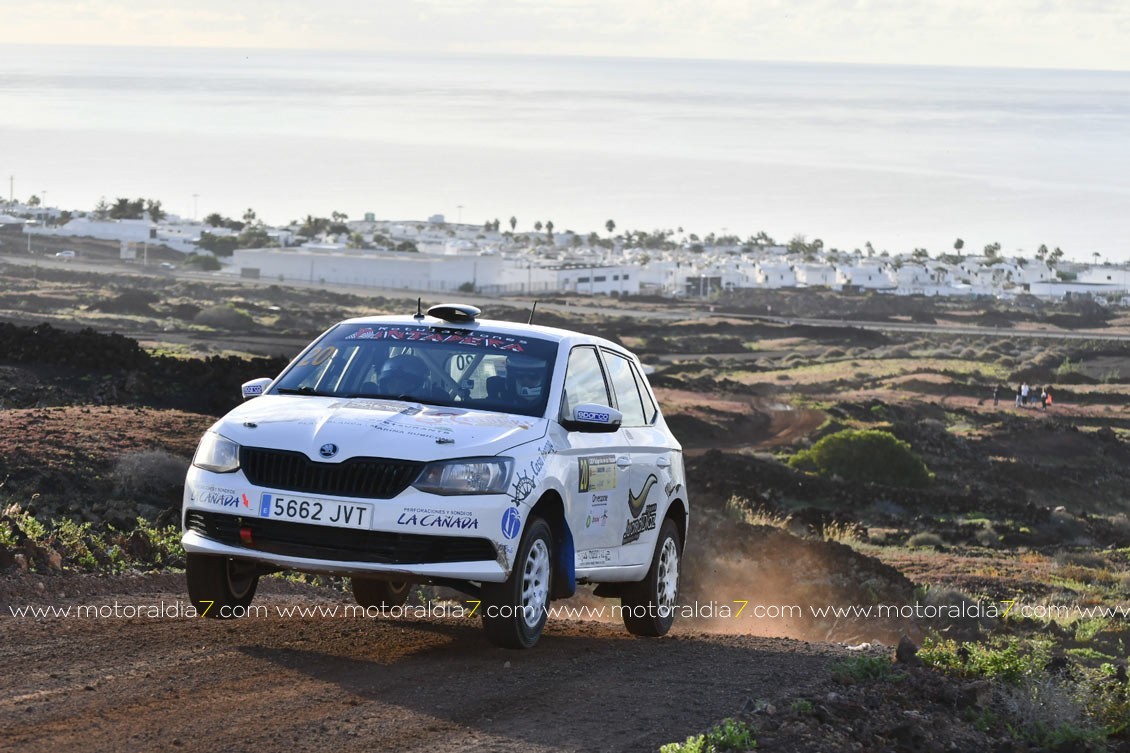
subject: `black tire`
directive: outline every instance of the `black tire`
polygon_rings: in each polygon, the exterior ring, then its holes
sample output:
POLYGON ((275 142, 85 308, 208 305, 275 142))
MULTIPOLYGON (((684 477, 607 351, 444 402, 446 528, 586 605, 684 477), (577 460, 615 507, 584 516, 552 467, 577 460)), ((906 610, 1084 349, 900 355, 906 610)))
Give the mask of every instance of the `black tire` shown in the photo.
POLYGON ((646 577, 640 582, 626 584, 621 599, 623 621, 628 631, 636 636, 657 637, 666 634, 674 622, 678 595, 679 570, 682 547, 678 528, 672 520, 666 519, 661 527, 652 561, 646 577))
POLYGON ((222 556, 189 553, 186 557, 186 575, 189 597, 198 614, 209 618, 226 619, 236 617, 252 603, 259 579, 259 569, 252 563, 222 556))
POLYGON ((351 579, 351 588, 357 604, 367 609, 373 607, 383 610, 403 606, 407 600, 411 589, 411 583, 407 581, 392 581, 354 575, 351 579))
POLYGON ((511 575, 504 583, 483 583, 481 589, 483 625, 488 641, 497 646, 505 648, 524 649, 533 647, 539 639, 545 626, 552 587, 553 555, 554 551, 552 532, 548 524, 539 517, 531 517, 527 523, 511 575))

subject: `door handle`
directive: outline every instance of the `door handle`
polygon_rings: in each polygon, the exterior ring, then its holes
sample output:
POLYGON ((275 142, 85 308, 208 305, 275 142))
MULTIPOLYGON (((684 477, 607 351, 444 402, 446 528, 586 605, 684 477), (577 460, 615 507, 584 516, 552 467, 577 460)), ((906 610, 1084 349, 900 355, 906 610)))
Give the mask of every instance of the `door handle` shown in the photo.
POLYGON ((631 460, 629 456, 619 456, 616 460, 616 465, 621 468, 626 468, 631 466, 631 460))

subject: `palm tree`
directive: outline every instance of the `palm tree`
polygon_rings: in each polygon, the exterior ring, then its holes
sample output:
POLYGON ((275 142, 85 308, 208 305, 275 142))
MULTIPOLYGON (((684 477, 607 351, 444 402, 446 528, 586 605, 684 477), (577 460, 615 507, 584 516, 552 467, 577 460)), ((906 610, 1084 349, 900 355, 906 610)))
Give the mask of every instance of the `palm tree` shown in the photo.
POLYGON ((554 224, 550 219, 545 225, 547 233, 547 236, 551 241, 552 239, 554 224))
POLYGON ((162 208, 162 203, 158 200, 148 199, 146 205, 146 212, 149 216, 152 222, 156 223, 161 221, 167 215, 162 208))
POLYGON ((540 232, 542 229, 543 225, 541 221, 540 220, 535 222, 534 226, 535 232, 540 232))
POLYGON ((954 248, 957 252, 958 256, 961 256, 961 252, 964 246, 964 240, 959 237, 955 241, 954 248))
POLYGON ((616 224, 611 218, 604 224, 609 234, 612 235, 616 226, 616 224))
POLYGON ((512 233, 516 229, 517 219, 514 215, 509 219, 509 223, 512 233))

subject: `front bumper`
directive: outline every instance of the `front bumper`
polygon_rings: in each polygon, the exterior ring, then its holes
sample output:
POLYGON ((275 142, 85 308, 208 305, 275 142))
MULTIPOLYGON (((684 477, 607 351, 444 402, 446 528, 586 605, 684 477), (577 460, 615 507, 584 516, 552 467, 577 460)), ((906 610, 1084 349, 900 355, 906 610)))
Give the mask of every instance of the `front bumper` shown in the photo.
POLYGON ((260 500, 264 495, 309 497, 249 485, 242 473, 218 474, 192 468, 186 480, 182 522, 185 531, 181 541, 186 552, 227 556, 257 562, 274 568, 339 575, 386 574, 415 580, 446 579, 501 583, 508 576, 518 537, 510 526, 503 535, 503 515, 513 516, 514 504, 504 495, 442 497, 409 489, 390 499, 348 499, 371 506, 371 523, 364 529, 274 519, 260 514, 260 500))

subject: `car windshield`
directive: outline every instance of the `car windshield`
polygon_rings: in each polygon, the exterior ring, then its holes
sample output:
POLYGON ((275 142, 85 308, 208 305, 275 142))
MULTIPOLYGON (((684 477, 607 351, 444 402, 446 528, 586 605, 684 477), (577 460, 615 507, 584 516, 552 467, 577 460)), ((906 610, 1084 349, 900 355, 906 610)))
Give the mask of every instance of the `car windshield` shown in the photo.
POLYGON ((480 329, 466 330, 424 325, 371 323, 338 325, 306 350, 284 373, 272 391, 277 394, 377 398, 413 401, 432 405, 469 408, 536 416, 544 415, 558 344, 539 338, 504 334, 480 329))

